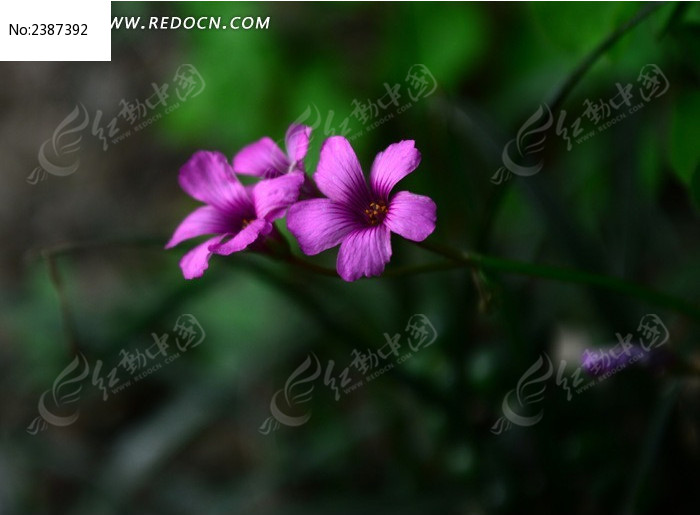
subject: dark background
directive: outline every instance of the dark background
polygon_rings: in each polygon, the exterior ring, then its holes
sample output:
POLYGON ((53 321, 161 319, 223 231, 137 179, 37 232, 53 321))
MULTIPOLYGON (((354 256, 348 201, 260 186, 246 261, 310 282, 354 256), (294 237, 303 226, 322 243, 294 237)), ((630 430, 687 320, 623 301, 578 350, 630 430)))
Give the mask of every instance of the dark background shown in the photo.
MULTIPOLYGON (((626 119, 567 151, 564 139, 550 133, 540 174, 493 184, 503 147, 542 103, 550 103, 580 63, 648 3, 461 4, 457 3, 227 4, 193 3, 113 3, 113 15, 271 16, 267 31, 113 31, 111 63, 0 63, 0 152, 3 169, 0 191, 0 403, 0 513, 132 514, 151 513, 456 513, 662 513, 696 513, 699 457, 698 319, 636 295, 621 295, 604 288, 468 268, 346 283, 336 278, 317 276, 253 254, 214 257, 202 280, 184 281, 177 263, 190 242, 168 252, 161 248, 180 220, 197 205, 177 186, 177 169, 198 149, 220 150, 229 156, 264 134, 281 141, 287 126, 314 106, 323 117, 314 133, 306 169, 313 172, 322 140, 347 117, 354 147, 367 172, 376 152, 401 139, 415 139, 422 165, 400 186, 432 197, 438 205, 437 229, 428 241, 502 257, 617 277, 697 303, 699 278, 698 211, 700 204, 700 9, 698 4, 663 4, 601 52, 553 114, 566 110, 568 124, 585 111, 584 102, 616 96, 616 83, 636 85, 641 67, 655 63, 669 80, 669 90, 626 119), (671 334, 661 353, 568 400, 552 376, 539 407, 545 415, 540 423, 493 434, 503 398, 542 353, 567 364, 567 377, 579 366, 582 350, 615 345, 617 334, 635 333, 641 316, 656 312, 671 334), (336 373, 352 361, 352 351, 377 350, 417 312, 428 316, 438 339, 411 359, 337 401, 320 377, 303 411, 313 411, 307 424, 260 434, 273 395, 312 352, 325 367, 333 359, 336 373), (195 65, 207 87, 148 127, 104 149, 88 127, 82 134, 79 169, 72 175, 27 182, 42 144, 80 102, 93 117, 102 110, 103 124, 119 114, 121 100, 146 99, 184 63, 195 65), (105 400, 91 380, 96 361, 103 361, 103 376, 119 363, 122 350, 148 349, 184 312, 193 314, 207 333, 204 342, 150 376, 105 400), (424 63, 438 83, 437 91, 373 130, 352 115, 354 101, 375 101, 385 95, 384 83, 404 85, 410 66, 424 63), (28 434, 41 395, 71 363, 78 349, 92 366, 76 402, 53 409, 64 415, 81 410, 76 423, 28 434)), ((436 256, 394 236, 391 268, 437 262, 436 256)), ((336 251, 328 251, 313 262, 333 267, 336 251)))

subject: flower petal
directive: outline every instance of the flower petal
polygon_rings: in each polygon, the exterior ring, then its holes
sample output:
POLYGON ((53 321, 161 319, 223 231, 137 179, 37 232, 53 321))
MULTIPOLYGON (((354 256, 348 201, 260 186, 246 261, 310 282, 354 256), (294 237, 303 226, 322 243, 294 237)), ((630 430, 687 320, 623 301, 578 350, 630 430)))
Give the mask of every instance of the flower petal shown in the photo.
POLYGON ((321 192, 332 200, 352 206, 358 209, 364 209, 369 202, 369 191, 358 160, 348 140, 341 136, 334 136, 327 139, 321 148, 319 161, 314 178, 321 192))
POLYGON ((253 187, 252 194, 253 202, 255 207, 257 218, 269 220, 271 221, 284 216, 288 207, 298 199, 300 190, 305 178, 305 173, 296 171, 273 179, 263 180, 259 182, 253 187))
POLYGON ((270 233, 273 227, 271 223, 265 220, 256 219, 251 222, 239 232, 226 242, 221 244, 213 244, 208 249, 213 253, 221 255, 226 255, 243 250, 258 239, 262 235, 266 235, 270 233))
POLYGON ((185 240, 207 234, 222 234, 229 231, 226 217, 222 212, 211 206, 203 206, 196 209, 185 218, 176 229, 172 237, 165 248, 168 249, 173 247, 185 240))
POLYGON ((249 204, 250 201, 243 187, 235 176, 224 155, 218 152, 204 151, 197 151, 181 168, 179 174, 179 182, 183 190, 196 199, 225 211, 249 204))
POLYGON ((353 214, 345 205, 336 203, 329 199, 312 199, 293 204, 289 209, 287 216, 287 226, 291 233, 296 237, 303 252, 307 255, 314 255, 340 244, 344 237, 353 230, 361 227, 354 217, 353 214))
POLYGON ((289 160, 275 142, 267 136, 255 142, 248 145, 239 151, 233 158, 233 168, 236 173, 255 176, 265 178, 272 178, 286 173, 289 166, 289 160))
POLYGON ((434 231, 436 223, 436 206, 433 200, 427 196, 417 195, 407 191, 401 191, 394 195, 390 202, 389 209, 384 224, 392 231, 407 239, 414 241, 422 241, 434 231))
POLYGON ((382 224, 374 227, 358 229, 348 234, 341 244, 337 260, 337 270, 340 276, 346 281, 353 281, 363 276, 367 277, 380 275, 384 270, 385 264, 389 262, 392 253, 389 229, 382 224))
POLYGON ((299 170, 303 171, 303 161, 308 151, 309 143, 312 129, 311 127, 299 124, 292 124, 288 129, 285 138, 286 149, 288 157, 291 163, 295 164, 299 170))
POLYGON ((223 237, 217 236, 198 245, 184 255, 179 263, 185 279, 194 279, 202 276, 204 272, 208 267, 208 261, 212 254, 209 250, 209 246, 217 243, 223 237))
POLYGON ((405 140, 391 145, 377 155, 373 163, 370 175, 370 182, 373 193, 386 200, 394 186, 402 179, 416 169, 421 160, 421 156, 419 152, 415 147, 415 142, 412 140, 405 140))

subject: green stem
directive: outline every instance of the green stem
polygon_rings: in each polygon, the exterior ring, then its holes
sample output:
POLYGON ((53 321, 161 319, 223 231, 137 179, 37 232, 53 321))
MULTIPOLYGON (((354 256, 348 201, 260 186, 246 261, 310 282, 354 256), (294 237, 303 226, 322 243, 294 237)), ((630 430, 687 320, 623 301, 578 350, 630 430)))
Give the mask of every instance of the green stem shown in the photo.
MULTIPOLYGON (((433 263, 415 266, 406 266, 393 268, 386 271, 382 274, 382 277, 401 277, 414 275, 431 272, 462 268, 462 265, 453 261, 445 261, 447 262, 433 263)), ((280 258, 284 261, 292 265, 316 274, 330 277, 339 278, 337 271, 333 268, 329 268, 314 264, 293 254, 282 257, 277 255, 273 257, 280 258)))
POLYGON ((619 39, 655 11, 665 4, 661 2, 644 6, 629 20, 612 33, 577 66, 558 90, 551 103, 551 112, 557 112, 566 98, 585 74, 598 59, 613 46, 616 44, 619 39))
MULTIPOLYGON (((577 284, 585 284, 647 301, 652 304, 668 308, 700 321, 700 306, 683 299, 647 288, 638 284, 615 277, 589 273, 574 269, 529 263, 489 256, 471 252, 461 251, 435 243, 421 242, 418 246, 449 259, 448 262, 433 263, 424 265, 400 267, 389 270, 382 275, 390 277, 399 277, 452 269, 468 266, 475 270, 486 269, 577 284)), ((59 245, 36 252, 46 259, 81 250, 110 246, 153 246, 158 248, 162 247, 162 241, 156 238, 144 238, 127 240, 107 240, 59 245)), ((335 269, 319 266, 290 253, 282 256, 273 256, 292 265, 316 274, 335 278, 339 277, 335 269)))
POLYGON ((668 431, 669 421, 677 404, 681 389, 680 381, 677 379, 672 381, 670 387, 658 402, 655 412, 652 416, 646 437, 646 441, 638 463, 631 475, 632 481, 625 504, 620 513, 625 515, 637 513, 640 494, 644 485, 648 482, 650 472, 663 444, 663 439, 668 431))
MULTIPOLYGON (((633 17, 614 31, 585 57, 569 74, 548 103, 551 113, 558 112, 566 99, 597 60, 609 50, 629 31, 639 24, 655 11, 665 4, 662 2, 642 6, 633 17)), ((502 187, 494 189, 494 193, 489 198, 485 209, 486 213, 481 231, 478 248, 482 248, 490 232, 491 227, 496 217, 492 215, 497 211, 509 187, 505 183, 502 187)))
POLYGON ((77 242, 69 242, 61 243, 39 249, 29 250, 25 255, 27 260, 32 261, 38 258, 53 258, 86 250, 101 249, 112 247, 120 248, 129 247, 163 249, 167 238, 145 237, 133 237, 129 238, 110 238, 77 242))
POLYGON ((529 263, 477 254, 458 251, 438 244, 422 242, 417 244, 423 248, 475 269, 486 269, 571 283, 593 286, 643 300, 655 305, 668 308, 700 321, 700 306, 683 299, 650 289, 635 283, 620 278, 590 273, 574 269, 529 263))
POLYGON ((447 261, 445 262, 435 263, 431 263, 423 265, 398 267, 389 269, 382 274, 383 277, 400 277, 420 274, 454 269, 463 267, 458 263, 447 261))
POLYGON ((77 355, 80 350, 77 337, 77 333, 72 312, 55 257, 48 253, 42 253, 42 256, 47 266, 50 281, 56 293, 58 299, 62 321, 66 339, 71 356, 77 355))
POLYGON ((305 260, 293 254, 290 254, 283 257, 277 256, 269 256, 276 260, 281 258, 285 262, 297 267, 316 274, 325 276, 338 278, 339 277, 336 270, 318 265, 305 260))

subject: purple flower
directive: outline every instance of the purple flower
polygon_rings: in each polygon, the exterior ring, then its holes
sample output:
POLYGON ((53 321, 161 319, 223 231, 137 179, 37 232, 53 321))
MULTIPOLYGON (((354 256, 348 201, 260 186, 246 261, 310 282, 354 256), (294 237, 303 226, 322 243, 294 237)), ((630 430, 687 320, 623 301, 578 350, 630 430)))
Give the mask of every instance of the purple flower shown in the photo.
POLYGON ((179 182, 183 190, 195 199, 207 204, 196 209, 178 226, 165 248, 171 248, 185 240, 204 235, 214 235, 185 254, 179 264, 186 279, 200 277, 208 267, 208 261, 212 254, 226 255, 243 250, 272 232, 274 220, 283 216, 288 206, 297 200, 304 176, 296 173, 258 182, 253 187, 244 187, 239 181, 223 154, 216 152, 200 151, 195 153, 179 171, 179 182))
POLYGON ((619 344, 614 347, 593 349, 593 350, 586 349, 582 356, 581 368, 588 374, 596 377, 606 374, 611 375, 633 363, 640 361, 644 362, 648 360, 648 352, 638 346, 628 343, 621 348, 619 344))
POLYGON ((356 156, 348 140, 338 135, 325 141, 322 147, 318 167, 314 176, 317 186, 327 198, 302 201, 290 206, 287 218, 288 228, 297 239, 303 252, 308 255, 313 255, 340 244, 336 270, 345 281, 353 281, 363 276, 381 275, 392 254, 390 235, 394 232, 410 240, 422 241, 434 231, 436 220, 436 205, 429 197, 401 191, 392 195, 391 191, 398 182, 413 171, 420 163, 420 154, 414 146, 414 141, 403 141, 393 144, 377 155, 372 166, 368 185, 356 156))
POLYGON ((311 131, 311 127, 293 123, 288 129, 285 137, 286 155, 271 138, 265 137, 245 147, 236 154, 233 159, 233 168, 236 173, 264 178, 274 178, 288 173, 297 172, 304 173, 304 166, 303 162, 308 150, 311 131))

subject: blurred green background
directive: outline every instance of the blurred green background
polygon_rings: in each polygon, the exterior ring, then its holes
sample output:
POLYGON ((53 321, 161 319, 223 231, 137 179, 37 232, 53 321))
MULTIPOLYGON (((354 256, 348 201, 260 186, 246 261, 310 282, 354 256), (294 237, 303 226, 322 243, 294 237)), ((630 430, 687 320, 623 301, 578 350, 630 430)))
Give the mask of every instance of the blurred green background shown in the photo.
MULTIPOLYGON (((207 3, 116 3, 112 5, 112 16, 270 16, 269 30, 113 30, 112 63, 0 63, 0 148, 2 153, 0 297, 0 513, 112 514, 481 513, 658 513, 675 503, 674 513, 695 513, 700 447, 698 320, 636 298, 578 284, 466 269, 348 282, 301 271, 254 254, 214 257, 202 280, 184 281, 177 263, 190 243, 166 252, 162 246, 183 217, 198 205, 177 186, 177 169, 198 149, 220 150, 229 156, 264 134, 281 141, 288 124, 301 118, 316 126, 306 168, 313 172, 322 140, 346 122, 366 172, 376 153, 395 141, 414 138, 423 162, 400 188, 431 196, 438 205, 437 231, 429 239, 464 250, 618 277, 698 303, 700 178, 700 5, 662 3, 599 55, 553 114, 566 110, 568 124, 585 111, 584 101, 614 97, 617 84, 635 83, 643 65, 655 63, 669 80, 669 91, 623 121, 568 151, 561 137, 549 135, 542 173, 493 184, 503 147, 542 103, 550 103, 566 80, 603 41, 650 4, 638 3, 207 3), (545 415, 539 424, 492 434, 504 396, 543 352, 575 369, 583 349, 616 344, 616 334, 633 333, 645 313, 657 313, 671 333, 661 362, 632 366, 569 401, 552 376, 540 407, 545 415), (307 424, 260 433, 274 395, 312 352, 324 367, 333 359, 336 375, 353 361, 352 351, 377 350, 416 313, 424 313, 437 331, 436 341, 409 360, 336 401, 322 374, 302 410, 313 413, 307 424), (204 341, 148 377, 105 399, 93 381, 95 362, 103 361, 103 379, 127 351, 145 350, 185 312, 194 315, 206 333, 204 341), (119 114, 121 100, 145 100, 183 64, 194 65, 205 84, 203 91, 146 128, 103 149, 91 126, 96 111, 102 111, 102 127, 119 114), (28 183, 40 146, 79 102, 92 117, 80 143, 80 167, 75 174, 28 183), (62 406, 62 415, 81 410, 76 423, 28 434, 41 395, 71 363, 78 348, 92 365, 76 403, 62 406), (430 70, 438 89, 408 109, 372 130, 353 115, 354 102, 376 101, 386 94, 385 84, 406 86, 406 72, 418 62, 430 70)), ((391 268, 437 262, 438 257, 394 236, 391 268)), ((328 251, 312 261, 332 268, 337 251, 328 251)))

